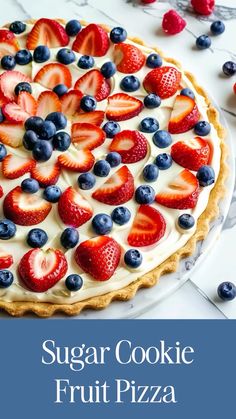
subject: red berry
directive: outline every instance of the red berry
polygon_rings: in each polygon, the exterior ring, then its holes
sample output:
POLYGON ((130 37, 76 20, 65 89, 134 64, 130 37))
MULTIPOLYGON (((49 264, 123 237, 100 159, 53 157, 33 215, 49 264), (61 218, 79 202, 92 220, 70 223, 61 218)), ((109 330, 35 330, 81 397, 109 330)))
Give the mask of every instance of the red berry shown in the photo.
POLYGON ((236 95, 236 82, 233 87, 234 92, 236 95))
POLYGON ((162 24, 163 31, 167 34, 172 35, 182 32, 186 25, 186 21, 174 10, 169 10, 168 12, 164 14, 162 24))
POLYGON ((192 7, 193 7, 195 12, 202 15, 209 15, 213 12, 215 5, 215 0, 191 0, 192 7))
POLYGON ((141 0, 142 2, 142 3, 146 4, 150 4, 156 2, 156 0, 141 0))

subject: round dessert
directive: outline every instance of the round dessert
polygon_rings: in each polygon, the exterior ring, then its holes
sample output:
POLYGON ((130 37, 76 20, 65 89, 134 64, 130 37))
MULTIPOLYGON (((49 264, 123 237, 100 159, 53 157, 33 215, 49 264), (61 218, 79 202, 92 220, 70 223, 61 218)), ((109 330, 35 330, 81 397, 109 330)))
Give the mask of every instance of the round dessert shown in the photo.
POLYGON ((14 22, 0 30, 0 55, 1 59, 0 90, 0 159, 1 163, 0 188, 0 307, 11 314, 19 316, 30 310, 40 316, 50 316, 58 310, 70 315, 78 314, 85 307, 104 308, 114 299, 127 300, 140 288, 154 285, 162 273, 174 271, 180 258, 192 253, 197 240, 203 239, 208 231, 210 222, 218 213, 218 203, 224 192, 224 182, 226 177, 224 131, 219 122, 217 112, 211 105, 209 98, 190 73, 183 71, 179 63, 172 59, 167 59, 158 49, 149 47, 138 39, 128 38, 124 28, 108 28, 102 25, 73 21, 67 22, 43 18, 36 21, 21 22, 22 32, 13 32, 14 22))

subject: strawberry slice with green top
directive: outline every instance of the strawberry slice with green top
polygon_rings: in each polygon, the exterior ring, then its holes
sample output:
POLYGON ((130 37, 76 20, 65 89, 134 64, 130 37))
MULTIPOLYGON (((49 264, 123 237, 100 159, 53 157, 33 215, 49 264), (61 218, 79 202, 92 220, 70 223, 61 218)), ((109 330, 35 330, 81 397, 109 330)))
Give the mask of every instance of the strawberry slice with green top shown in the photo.
POLYGON ((118 71, 119 71, 126 74, 134 73, 138 71, 142 68, 145 63, 145 57, 141 50, 137 47, 133 45, 126 43, 120 43, 114 46, 114 61, 116 65, 118 71))
POLYGON ((93 191, 92 197, 98 201, 108 205, 118 205, 123 204, 130 200, 133 196, 134 192, 134 179, 132 175, 127 166, 122 166, 119 170, 114 173, 107 181, 94 192, 93 191))
POLYGON ((76 148, 80 150, 84 149, 88 150, 92 150, 103 144, 106 138, 105 132, 99 127, 93 124, 87 123, 77 123, 72 125, 72 133, 71 138, 72 142, 76 148))
POLYGON ((30 32, 27 36, 26 44, 26 48, 30 50, 34 50, 37 46, 44 45, 48 46, 50 48, 54 48, 66 46, 69 42, 69 38, 63 26, 58 22, 54 20, 46 18, 40 18, 35 24, 30 32))
POLYGON ((163 66, 154 69, 148 73, 144 79, 143 84, 145 90, 149 93, 155 93, 163 99, 166 99, 174 95, 178 90, 181 79, 181 74, 176 68, 169 66, 163 66))
POLYGON ((101 101, 108 97, 110 93, 110 85, 109 83, 104 77, 99 70, 95 69, 94 69, 87 72, 81 77, 77 80, 75 84, 74 89, 78 90, 84 94, 85 95, 90 95, 94 97, 97 101, 101 101))
POLYGON ((168 126, 168 129, 171 134, 176 134, 183 133, 189 130, 191 130, 198 121, 200 117, 200 114, 197 106, 195 102, 192 98, 182 95, 178 95, 176 98, 168 126))
POLYGON ((6 29, 1 29, 0 32, 0 60, 3 56, 8 55, 13 55, 13 57, 20 48, 19 44, 16 37, 15 37, 14 33, 6 29))
POLYGON ((171 150, 171 155, 174 161, 181 166, 190 170, 196 171, 200 169, 200 167, 209 163, 211 151, 210 147, 207 141, 199 137, 196 137, 189 140, 182 140, 172 145, 171 150))
POLYGON ((61 102, 60 101, 57 95, 52 91, 44 91, 39 95, 38 99, 37 110, 36 114, 44 119, 46 118, 46 116, 53 112, 61 112, 62 108, 61 102))
POLYGON ((21 123, 13 123, 6 121, 5 122, 0 124, 0 141, 7 145, 12 146, 10 147, 16 148, 20 147, 22 144, 22 142, 25 131, 24 125, 21 123))
POLYGON ((44 87, 48 89, 52 89, 59 84, 64 84, 69 88, 71 87, 72 83, 72 78, 70 70, 64 64, 58 63, 52 63, 44 65, 40 70, 39 70, 34 79, 34 82, 36 82, 40 84, 44 87))
POLYGON ((8 154, 4 159, 2 163, 2 172, 4 177, 10 179, 16 179, 31 171, 36 164, 35 160, 31 158, 16 156, 18 155, 8 154))
POLYGON ((99 236, 94 238, 87 240, 83 242, 76 248, 75 255, 75 260, 76 262, 82 270, 92 276, 93 279, 99 281, 105 281, 109 280, 114 273, 118 266, 120 261, 121 255, 121 248, 119 244, 112 238, 105 236, 99 236))
POLYGON ((80 102, 83 95, 79 90, 76 90, 72 89, 61 97, 60 100, 61 100, 62 112, 68 117, 73 117, 80 112, 80 102))
POLYGON ((75 227, 77 228, 87 222, 93 215, 93 210, 91 206, 87 200, 78 192, 72 187, 68 187, 62 194, 59 200, 58 205, 58 210, 60 217, 64 224, 75 227))
POLYGON ((122 121, 127 120, 138 115, 142 111, 143 107, 143 102, 138 99, 134 97, 124 93, 116 93, 108 98, 108 105, 106 111, 106 116, 108 120, 118 121, 122 121))
POLYGON ((102 111, 91 111, 93 112, 77 114, 73 117, 73 122, 76 123, 90 123, 99 126, 101 126, 105 116, 105 113, 102 111))
POLYGON ((96 24, 90 24, 82 29, 78 34, 74 42, 73 41, 72 49, 77 52, 83 55, 91 55, 97 57, 103 56, 107 53, 110 44, 107 32, 100 26, 96 24))
POLYGON ((26 82, 30 83, 31 81, 29 77, 18 71, 13 70, 11 71, 7 71, 0 75, 0 90, 3 95, 8 101, 12 101, 16 100, 15 89, 16 85, 21 82, 26 82))
POLYGON ((63 153, 58 156, 58 164, 59 164, 61 168, 66 169, 70 171, 81 173, 87 172, 88 171, 93 167, 95 160, 94 156, 93 155, 90 150, 86 149, 76 150, 72 150, 71 148, 71 150, 63 153))
POLYGON ((130 232, 127 239, 129 246, 139 247, 152 245, 156 243, 164 236, 166 229, 166 223, 164 218, 160 212, 156 209, 148 205, 141 205, 138 210, 136 215, 130 232))
POLYGON ((114 152, 118 152, 121 156, 123 163, 134 163, 139 161, 143 159, 147 155, 148 147, 148 143, 144 135, 138 131, 127 130, 123 130, 114 136, 112 141, 109 146, 109 151, 114 152))
POLYGON ((13 263, 13 256, 10 254, 2 250, 0 250, 0 269, 6 269, 10 267, 13 263))
POLYGON ((45 187, 56 184, 59 178, 61 170, 59 164, 55 163, 57 164, 49 164, 45 165, 41 164, 37 164, 32 168, 31 173, 31 177, 39 182, 39 183, 41 187, 45 187))
POLYGON ((178 176, 173 179, 169 184, 156 195, 156 202, 166 207, 174 209, 190 209, 195 207, 197 203, 200 191, 198 179, 188 170, 186 169, 181 171, 178 176))
POLYGON ((68 269, 67 261, 65 255, 59 250, 50 248, 45 250, 37 248, 30 250, 24 255, 20 261, 18 269, 19 274, 23 282, 31 291, 38 292, 45 292, 49 289, 53 287, 58 281, 64 277, 68 269))
POLYGON ((38 194, 31 194, 23 192, 20 186, 18 186, 10 191, 6 196, 3 203, 3 209, 5 217, 11 220, 16 224, 24 226, 29 226, 38 224, 42 222, 47 216, 51 210, 52 204, 45 200, 38 194))

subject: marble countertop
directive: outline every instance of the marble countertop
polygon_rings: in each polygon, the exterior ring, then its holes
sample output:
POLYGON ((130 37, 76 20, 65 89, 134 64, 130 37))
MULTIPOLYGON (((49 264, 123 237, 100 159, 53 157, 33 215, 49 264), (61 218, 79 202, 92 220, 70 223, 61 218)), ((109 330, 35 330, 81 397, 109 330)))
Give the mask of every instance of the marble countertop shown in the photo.
MULTIPOLYGON (((190 0, 159 0, 155 3, 144 6, 137 0, 41 0, 37 2, 30 0, 0 0, 1 11, 0 20, 1 25, 9 21, 42 17, 60 17, 66 19, 76 18, 103 23, 113 26, 125 26, 130 35, 136 35, 145 40, 147 44, 157 46, 171 56, 181 61, 184 67, 198 75, 199 82, 205 87, 221 109, 223 115, 227 122, 233 141, 233 147, 236 152, 236 97, 233 93, 232 86, 236 81, 236 77, 227 79, 222 73, 221 69, 224 62, 230 60, 236 60, 236 0, 217 0, 214 14, 209 17, 201 17, 194 14, 189 6, 190 0), (171 8, 175 8, 187 21, 187 26, 183 33, 170 37, 164 35, 161 29, 162 14, 171 8), (218 19, 225 20, 226 32, 222 36, 212 38, 212 45, 210 49, 202 51, 195 50, 195 40, 198 35, 209 33, 210 22, 218 19)), ((231 281, 236 283, 235 267, 236 217, 236 183, 228 216, 223 227, 222 233, 205 259, 191 275, 187 282, 172 295, 138 318, 215 318, 220 319, 227 318, 236 319, 236 301, 225 303, 219 301, 216 297, 216 289, 218 284, 224 281, 231 281)), ((235 173, 230 173, 231 179, 235 177, 235 173)))

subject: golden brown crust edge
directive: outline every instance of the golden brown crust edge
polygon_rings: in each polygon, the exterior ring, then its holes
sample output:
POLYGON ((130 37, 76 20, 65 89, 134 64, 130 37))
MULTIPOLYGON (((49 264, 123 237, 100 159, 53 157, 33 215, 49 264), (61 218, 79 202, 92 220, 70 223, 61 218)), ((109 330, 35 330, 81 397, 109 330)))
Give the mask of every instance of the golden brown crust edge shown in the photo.
MULTIPOLYGON (((227 154, 227 147, 224 142, 225 134, 225 128, 220 124, 218 111, 211 105, 210 99, 204 89, 199 86, 194 76, 190 72, 185 72, 185 74, 194 86, 198 93, 204 97, 209 109, 207 111, 209 119, 216 129, 221 142, 221 161, 220 172, 216 183, 211 192, 207 207, 198 220, 196 231, 186 244, 156 268, 134 281, 124 288, 99 296, 92 297, 83 301, 72 304, 61 304, 33 302, 8 302, 0 301, 0 308, 12 316, 20 317, 29 312, 33 313, 40 317, 50 317, 56 313, 63 313, 69 316, 73 316, 78 315, 83 309, 92 309, 99 310, 107 307, 113 300, 126 301, 132 299, 140 288, 148 288, 156 285, 161 275, 177 271, 180 260, 185 257, 190 256, 194 252, 197 242, 204 239, 207 235, 209 230, 210 222, 217 217, 219 210, 218 204, 225 194, 225 183, 228 173, 228 169, 226 164, 227 154)), ((160 50, 152 47, 152 49, 160 53, 166 61, 175 65, 181 69, 181 64, 172 58, 166 58, 160 50)), ((141 45, 146 45, 141 39, 136 38, 128 38, 141 45)), ((101 25, 105 30, 110 31, 107 26, 101 25)), ((34 23, 36 20, 31 20, 27 23, 34 23)), ((88 24, 82 21, 83 26, 88 24)), ((57 20, 64 23, 62 19, 57 20)))

